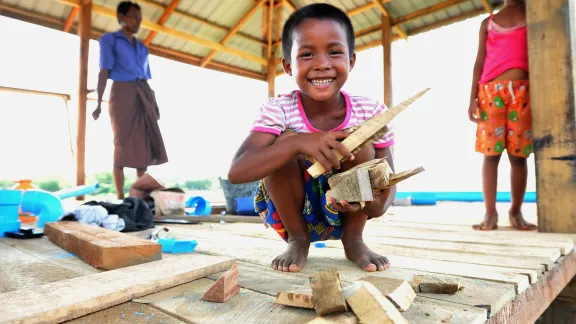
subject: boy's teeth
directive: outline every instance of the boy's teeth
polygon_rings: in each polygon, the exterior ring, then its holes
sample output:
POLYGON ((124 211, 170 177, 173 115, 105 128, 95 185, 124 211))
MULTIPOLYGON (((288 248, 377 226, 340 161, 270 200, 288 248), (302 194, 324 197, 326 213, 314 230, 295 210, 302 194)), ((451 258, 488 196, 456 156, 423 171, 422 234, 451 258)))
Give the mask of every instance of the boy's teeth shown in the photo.
POLYGON ((323 85, 331 83, 334 79, 332 78, 328 78, 330 79, 313 79, 311 82, 315 85, 323 85))

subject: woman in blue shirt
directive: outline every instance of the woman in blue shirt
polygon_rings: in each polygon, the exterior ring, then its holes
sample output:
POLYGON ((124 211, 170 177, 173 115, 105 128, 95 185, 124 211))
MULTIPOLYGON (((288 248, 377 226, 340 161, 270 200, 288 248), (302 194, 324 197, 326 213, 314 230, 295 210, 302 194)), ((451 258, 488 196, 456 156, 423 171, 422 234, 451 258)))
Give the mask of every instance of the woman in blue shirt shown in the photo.
POLYGON ((101 113, 101 102, 108 78, 113 81, 110 98, 109 110, 114 136, 114 161, 113 174, 118 199, 124 199, 124 167, 136 168, 138 177, 144 175, 148 166, 166 163, 168 159, 160 130, 157 122, 160 116, 154 93, 147 82, 151 77, 148 58, 149 54, 148 48, 133 36, 139 31, 142 18, 139 5, 125 0, 117 6, 117 18, 121 27, 119 31, 103 34, 99 40, 100 48, 100 70, 97 89, 98 93, 98 106, 92 115, 96 121, 101 113))

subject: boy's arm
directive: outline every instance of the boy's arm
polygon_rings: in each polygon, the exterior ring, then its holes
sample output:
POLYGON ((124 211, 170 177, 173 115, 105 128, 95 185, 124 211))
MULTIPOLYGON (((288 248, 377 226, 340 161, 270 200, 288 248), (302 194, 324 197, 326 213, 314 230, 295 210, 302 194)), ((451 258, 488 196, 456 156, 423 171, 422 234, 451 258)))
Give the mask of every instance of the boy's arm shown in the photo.
MULTIPOLYGON (((479 35, 479 42, 476 60, 474 65, 472 81, 470 99, 470 107, 474 106, 475 109, 477 103, 478 85, 483 69, 484 64, 486 55, 486 49, 487 29, 489 18, 487 18, 482 21, 480 28, 479 35)), ((474 116, 469 116, 471 120, 475 121, 474 116)))
POLYGON ((344 156, 350 159, 354 159, 352 155, 339 140, 347 137, 349 133, 341 131, 339 132, 325 132, 309 134, 300 134, 293 136, 289 136, 281 140, 277 141, 277 135, 263 132, 251 132, 242 144, 235 155, 230 169, 228 175, 228 179, 232 184, 245 183, 260 180, 277 170, 300 154, 308 156, 324 165, 326 169, 339 168, 340 162, 332 152, 332 149, 336 149, 344 156))

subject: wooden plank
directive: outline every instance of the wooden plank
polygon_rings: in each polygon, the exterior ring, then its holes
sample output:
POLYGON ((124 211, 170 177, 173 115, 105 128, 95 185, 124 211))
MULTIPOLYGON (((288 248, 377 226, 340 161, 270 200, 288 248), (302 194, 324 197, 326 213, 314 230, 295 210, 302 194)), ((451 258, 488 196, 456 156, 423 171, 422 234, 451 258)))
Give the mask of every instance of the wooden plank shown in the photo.
POLYGON ((153 306, 160 309, 169 314, 187 322, 200 323, 251 323, 256 320, 262 323, 303 323, 315 317, 315 312, 309 309, 293 308, 275 304, 275 297, 265 295, 246 289, 241 289, 240 294, 232 298, 224 304, 214 303, 199 300, 202 295, 215 281, 205 278, 144 297, 144 299, 151 300, 153 306))
MULTIPOLYGON (((157 21, 157 24, 162 25, 166 24, 165 23, 176 8, 180 2, 182 0, 172 0, 170 4, 164 9, 163 13, 157 21)), ((147 46, 150 44, 157 34, 157 32, 155 31, 150 31, 143 43, 147 46)), ((204 68, 205 65, 200 66, 204 68)))
POLYGON ((384 104, 388 107, 392 107, 392 74, 391 70, 392 66, 392 61, 391 57, 392 53, 392 44, 393 38, 392 33, 391 20, 390 16, 382 14, 381 17, 382 21, 381 28, 381 44, 383 48, 383 61, 384 85, 383 83, 384 91, 384 104))
POLYGON ((3 311, 0 315, 0 322, 16 322, 25 320, 29 322, 57 322, 73 319, 126 302, 133 299, 182 284, 207 275, 226 270, 232 266, 235 260, 227 257, 214 257, 202 255, 187 255, 160 261, 156 261, 129 267, 51 283, 22 290, 0 294, 0 300, 2 300, 3 311))
MULTIPOLYGON (((552 265, 560 256, 559 251, 547 249, 535 251, 528 247, 515 247, 492 245, 488 246, 480 244, 437 241, 415 239, 379 237, 374 237, 368 234, 364 238, 372 248, 386 249, 380 253, 417 257, 426 256, 424 258, 448 261, 459 261, 468 263, 531 269, 542 272, 552 265)), ((235 223, 237 224, 212 225, 213 230, 234 234, 239 233, 244 236, 264 238, 274 240, 279 238, 275 232, 256 225, 235 223)), ((327 245, 340 248, 343 246, 337 241, 329 241, 327 245)), ((211 230, 211 227, 201 226, 200 230, 211 230)))
POLYGON ((99 227, 78 222, 58 222, 46 224, 44 231, 45 235, 53 242, 68 251, 76 255, 83 260, 94 267, 106 270, 112 270, 152 261, 160 260, 162 257, 161 245, 154 242, 123 233, 99 227))
POLYGON ((509 303, 491 318, 488 320, 487 324, 506 323, 516 324, 530 323, 534 323, 562 290, 576 274, 576 251, 572 251, 571 253, 561 259, 555 267, 546 273, 545 277, 525 292, 519 295, 513 302, 509 303))
MULTIPOLYGON (((215 231, 205 232, 194 230, 184 230, 180 228, 176 228, 171 231, 177 237, 192 237, 200 243, 196 250, 207 254, 226 255, 232 255, 239 260, 269 267, 271 261, 285 249, 285 242, 227 235, 223 235, 215 231)), ((366 272, 358 268, 355 264, 344 259, 343 250, 330 248, 324 249, 317 249, 311 248, 307 262, 302 273, 313 273, 321 269, 325 269, 332 266, 338 268, 343 281, 353 281, 366 276, 366 272)), ((449 263, 450 269, 447 269, 445 274, 449 274, 501 283, 520 285, 521 290, 528 286, 528 277, 524 275, 511 274, 504 270, 498 274, 491 271, 483 271, 481 266, 476 266, 454 263, 449 263), (465 270, 458 266, 463 265, 465 270)), ((399 259, 402 257, 396 257, 392 262, 392 269, 375 274, 410 281, 413 276, 394 276, 395 273, 405 270, 413 270, 412 274, 433 273, 441 275, 446 264, 439 265, 430 260, 434 264, 430 265, 428 260, 424 261, 420 258, 399 259)), ((473 304, 489 307, 502 307, 500 295, 489 302, 477 300, 473 304)), ((515 293, 501 292, 507 298, 512 298, 515 293)))
POLYGON ((139 303, 132 302, 128 302, 100 311, 66 322, 68 324, 91 324, 114 323, 144 323, 149 324, 176 323, 186 323, 151 306, 139 303))
POLYGON ((238 222, 247 223, 261 224, 263 227, 263 220, 258 216, 250 216, 228 215, 219 215, 199 216, 177 215, 172 215, 169 217, 163 218, 163 220, 173 219, 176 220, 197 222, 218 223, 222 221, 229 223, 234 223, 238 222))
POLYGON ((576 233, 576 205, 573 200, 576 195, 576 108, 576 34, 576 5, 573 0, 553 0, 545 2, 531 1, 526 2, 526 13, 527 19, 530 80, 530 94, 537 182, 538 232, 576 233), (544 92, 540 89, 550 89, 544 92))
POLYGON ((0 244, 0 293, 6 293, 12 291, 23 289, 31 289, 38 286, 54 282, 79 277, 84 273, 64 268, 37 258, 24 252, 9 246, 2 240, 0 244))
POLYGON ((574 243, 570 241, 557 242, 526 240, 522 238, 492 237, 465 234, 449 232, 429 231, 419 229, 399 228, 393 228, 389 226, 384 226, 376 225, 366 229, 366 234, 385 237, 391 237, 433 240, 434 241, 442 241, 484 244, 507 246, 518 246, 550 249, 551 251, 556 250, 563 255, 565 255, 574 249, 574 243))

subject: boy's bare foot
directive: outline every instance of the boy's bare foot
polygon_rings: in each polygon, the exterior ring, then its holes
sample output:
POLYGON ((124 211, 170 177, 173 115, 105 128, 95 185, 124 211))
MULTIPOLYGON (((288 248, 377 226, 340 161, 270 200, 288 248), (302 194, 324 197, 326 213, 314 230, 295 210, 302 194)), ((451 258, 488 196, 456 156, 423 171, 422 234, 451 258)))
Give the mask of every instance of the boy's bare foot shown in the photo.
POLYGON ((288 246, 285 252, 277 257, 272 261, 272 269, 285 272, 298 272, 302 270, 308 254, 310 246, 310 242, 307 240, 300 240, 296 239, 288 242, 288 246))
POLYGON ((520 230, 526 231, 533 230, 537 229, 537 226, 528 222, 524 220, 523 215, 521 211, 517 211, 517 212, 511 210, 510 212, 509 210, 509 220, 512 227, 517 229, 520 230))
POLYGON ((344 244, 345 254, 348 260, 355 262, 359 266, 365 271, 372 272, 377 271, 381 271, 385 270, 389 268, 390 264, 387 258, 376 253, 369 249, 366 245, 362 240, 354 240, 344 244))
POLYGON ((491 213, 486 212, 484 220, 481 223, 473 225, 472 228, 475 230, 484 230, 482 231, 491 230, 496 230, 498 227, 497 222, 498 224, 498 214, 497 212, 491 213))

